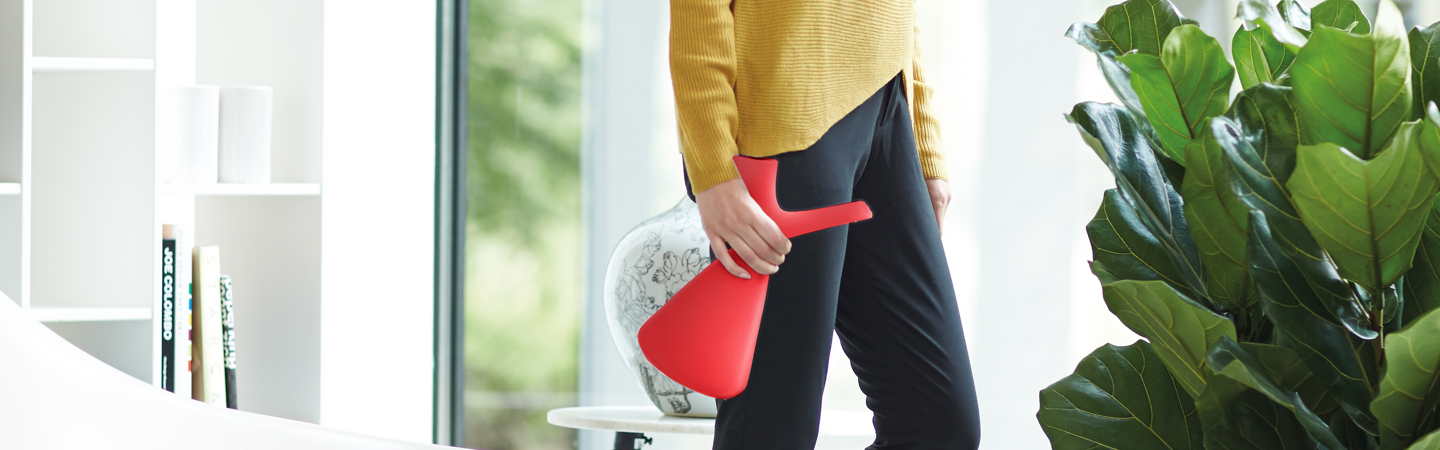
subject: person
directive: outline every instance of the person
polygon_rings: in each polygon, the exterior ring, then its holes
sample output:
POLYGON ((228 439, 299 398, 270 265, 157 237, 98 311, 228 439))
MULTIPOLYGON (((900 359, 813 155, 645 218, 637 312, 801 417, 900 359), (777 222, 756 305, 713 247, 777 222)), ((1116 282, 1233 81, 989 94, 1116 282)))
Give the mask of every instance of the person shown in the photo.
POLYGON ((939 234, 950 197, 929 86, 925 81, 917 45, 914 0, 671 0, 670 60, 687 191, 696 202, 715 257, 734 277, 751 277, 725 251, 731 247, 754 271, 771 276, 748 385, 742 394, 719 402, 714 449, 800 449, 814 448, 833 329, 851 363, 875 420, 874 449, 977 449, 979 424, 976 396, 954 292, 939 234), (873 211, 873 219, 798 236, 789 241, 748 195, 731 158, 734 154, 779 159, 776 191, 781 207, 787 210, 806 210, 864 199, 873 211))

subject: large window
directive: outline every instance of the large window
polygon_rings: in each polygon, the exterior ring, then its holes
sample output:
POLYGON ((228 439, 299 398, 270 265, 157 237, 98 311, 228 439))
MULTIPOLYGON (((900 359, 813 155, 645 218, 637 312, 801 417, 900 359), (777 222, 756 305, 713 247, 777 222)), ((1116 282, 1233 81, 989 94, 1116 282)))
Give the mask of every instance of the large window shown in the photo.
MULTIPOLYGON (((544 423, 546 410, 571 405, 643 405, 649 402, 613 349, 599 292, 611 250, 629 228, 675 203, 682 193, 666 48, 669 13, 661 0, 454 0, 468 4, 467 205, 464 290, 464 446, 491 449, 575 448, 576 432, 544 423), (584 53, 586 130, 580 125, 582 47, 584 53), (585 141, 585 197, 581 196, 580 144, 585 141), (584 378, 580 380, 578 354, 584 354, 584 378), (582 272, 593 285, 581 290, 582 272), (579 337, 580 320, 585 320, 585 340, 579 337)), ((921 39, 955 196, 946 220, 945 242, 978 383, 987 445, 996 448, 1038 448, 1046 444, 1034 418, 1038 390, 1073 370, 1076 361, 1104 342, 1127 344, 1135 338, 1104 308, 1098 284, 1085 263, 1091 252, 1084 231, 1111 179, 1064 120, 1034 111, 1066 112, 1079 100, 1115 101, 1089 54, 1057 35, 1074 21, 1094 21, 1104 9, 1122 0, 1041 0, 1038 4, 996 0, 916 1, 921 39), (1048 331, 1044 334, 1014 333, 1014 316, 1048 331), (1053 281, 1034 283, 1037 269, 1053 281)), ((1226 45, 1239 23, 1233 20, 1236 0, 1171 0, 1226 45)), ((863 395, 841 353, 835 353, 823 406, 828 409, 864 409, 863 395)), ((1440 1, 1398 0, 1410 26, 1440 20, 1440 1)), ((656 438, 664 448, 708 449, 708 436, 656 438)), ((584 431, 585 450, 608 448, 613 432, 584 431)), ((859 448, 852 445, 821 441, 819 448, 859 448)), ((1372 17, 1377 0, 1358 0, 1372 17)))
POLYGON ((468 49, 468 215, 465 232, 464 353, 465 360, 464 431, 466 447, 492 449, 574 449, 576 432, 545 423, 547 409, 576 405, 580 308, 580 212, 579 177, 581 53, 581 0, 469 0, 468 49))

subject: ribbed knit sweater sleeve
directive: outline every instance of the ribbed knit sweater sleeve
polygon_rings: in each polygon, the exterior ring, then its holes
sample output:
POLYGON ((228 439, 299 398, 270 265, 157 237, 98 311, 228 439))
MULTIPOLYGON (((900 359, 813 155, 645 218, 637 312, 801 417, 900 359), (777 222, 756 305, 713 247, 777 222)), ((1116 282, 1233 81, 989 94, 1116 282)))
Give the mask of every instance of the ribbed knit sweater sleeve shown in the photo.
POLYGON ((738 111, 735 90, 737 68, 732 0, 671 0, 670 65, 676 100, 679 140, 693 191, 698 193, 715 185, 739 177, 731 157, 737 154, 738 111))
POLYGON ((927 179, 947 179, 946 169, 941 146, 939 124, 933 109, 933 89, 926 81, 921 60, 918 24, 915 29, 912 56, 913 61, 911 87, 913 91, 913 115, 912 120, 919 159, 923 175, 927 179))

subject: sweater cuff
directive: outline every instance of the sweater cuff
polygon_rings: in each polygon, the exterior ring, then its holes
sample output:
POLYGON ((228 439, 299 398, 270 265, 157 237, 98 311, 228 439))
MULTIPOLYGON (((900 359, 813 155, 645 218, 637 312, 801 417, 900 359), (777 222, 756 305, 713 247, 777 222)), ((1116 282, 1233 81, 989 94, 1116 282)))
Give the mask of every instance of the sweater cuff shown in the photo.
POLYGON ((922 158, 921 163, 922 173, 925 179, 937 179, 949 181, 944 164, 943 159, 939 158, 922 158))
POLYGON ((937 139, 929 139, 923 138, 916 141, 919 160, 924 178, 927 179, 935 179, 948 180, 944 158, 943 154, 938 147, 937 139))
POLYGON ((704 152, 688 151, 683 153, 686 170, 690 179, 692 193, 697 194, 713 186, 740 177, 731 156, 728 152, 704 152))

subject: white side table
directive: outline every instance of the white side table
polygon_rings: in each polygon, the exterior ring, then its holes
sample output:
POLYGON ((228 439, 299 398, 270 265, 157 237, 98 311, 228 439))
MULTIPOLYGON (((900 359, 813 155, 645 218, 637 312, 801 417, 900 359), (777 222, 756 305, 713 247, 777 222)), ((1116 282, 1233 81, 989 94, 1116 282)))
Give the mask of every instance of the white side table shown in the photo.
MULTIPOLYGON (((714 435, 715 419, 667 416, 651 405, 636 406, 571 407, 549 410, 546 421, 554 425, 571 428, 606 430, 616 431, 616 450, 637 450, 642 442, 648 445, 652 441, 643 433, 669 433, 714 435)), ((826 410, 821 413, 819 436, 856 437, 874 437, 870 413, 864 412, 826 410)))

